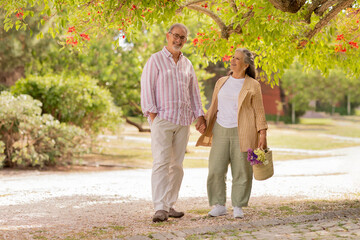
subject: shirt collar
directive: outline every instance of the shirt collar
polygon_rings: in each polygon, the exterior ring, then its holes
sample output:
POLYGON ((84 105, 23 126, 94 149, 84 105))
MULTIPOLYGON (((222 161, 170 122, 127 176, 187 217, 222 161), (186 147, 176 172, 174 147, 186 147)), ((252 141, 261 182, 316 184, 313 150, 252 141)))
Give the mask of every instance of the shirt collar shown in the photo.
MULTIPOLYGON (((161 51, 168 57, 173 57, 172 53, 164 46, 163 50, 161 51)), ((179 60, 183 55, 183 54, 181 51, 180 53, 179 60)))

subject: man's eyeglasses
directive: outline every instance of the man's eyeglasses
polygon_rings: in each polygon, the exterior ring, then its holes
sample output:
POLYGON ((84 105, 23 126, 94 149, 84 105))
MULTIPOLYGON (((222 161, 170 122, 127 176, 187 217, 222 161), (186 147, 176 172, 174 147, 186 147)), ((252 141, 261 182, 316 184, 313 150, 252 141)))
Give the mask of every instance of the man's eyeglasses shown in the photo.
POLYGON ((171 32, 168 33, 172 34, 175 40, 179 40, 180 39, 182 41, 186 41, 187 37, 185 36, 180 36, 180 35, 175 33, 175 34, 171 32))

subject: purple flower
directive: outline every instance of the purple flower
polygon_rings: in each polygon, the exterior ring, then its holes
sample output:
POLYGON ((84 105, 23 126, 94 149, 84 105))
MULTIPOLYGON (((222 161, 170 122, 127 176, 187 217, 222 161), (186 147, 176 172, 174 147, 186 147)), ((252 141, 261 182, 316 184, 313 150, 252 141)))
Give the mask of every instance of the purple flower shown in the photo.
POLYGON ((250 161, 251 161, 252 151, 252 149, 248 149, 247 153, 248 151, 247 160, 250 161))
POLYGON ((261 162, 257 160, 258 156, 254 153, 252 149, 248 149, 247 153, 248 152, 247 160, 250 162, 251 165, 260 164, 261 162))

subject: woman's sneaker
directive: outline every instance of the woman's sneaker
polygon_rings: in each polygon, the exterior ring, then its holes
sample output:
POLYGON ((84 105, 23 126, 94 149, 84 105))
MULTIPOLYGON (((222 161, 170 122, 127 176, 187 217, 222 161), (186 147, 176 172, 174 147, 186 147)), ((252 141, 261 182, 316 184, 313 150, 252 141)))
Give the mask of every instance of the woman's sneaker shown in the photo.
POLYGON ((242 218, 244 217, 244 213, 241 207, 234 207, 233 212, 234 218, 242 218))
POLYGON ((226 207, 222 205, 217 204, 217 205, 214 206, 214 207, 208 214, 213 217, 221 216, 222 215, 226 215, 227 213, 226 207))

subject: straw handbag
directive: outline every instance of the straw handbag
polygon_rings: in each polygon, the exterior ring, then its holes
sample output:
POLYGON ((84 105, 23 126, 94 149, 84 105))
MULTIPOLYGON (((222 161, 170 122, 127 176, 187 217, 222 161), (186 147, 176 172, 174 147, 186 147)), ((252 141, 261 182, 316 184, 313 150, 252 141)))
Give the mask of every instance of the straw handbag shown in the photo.
POLYGON ((265 152, 265 161, 264 163, 256 164, 252 165, 253 169, 254 177, 256 180, 265 180, 273 176, 274 172, 272 157, 272 151, 268 149, 266 149, 265 152))

